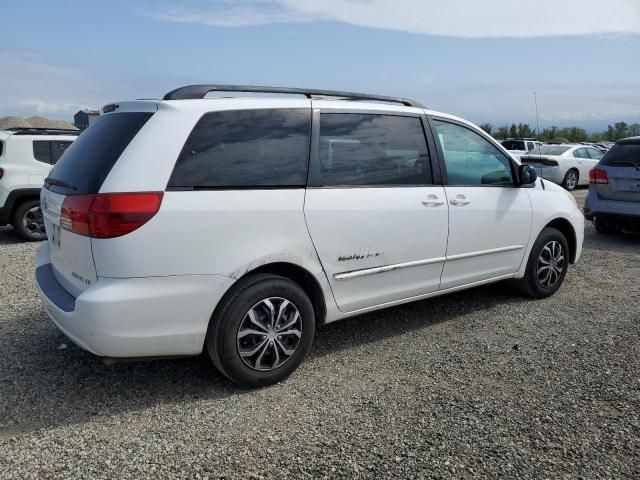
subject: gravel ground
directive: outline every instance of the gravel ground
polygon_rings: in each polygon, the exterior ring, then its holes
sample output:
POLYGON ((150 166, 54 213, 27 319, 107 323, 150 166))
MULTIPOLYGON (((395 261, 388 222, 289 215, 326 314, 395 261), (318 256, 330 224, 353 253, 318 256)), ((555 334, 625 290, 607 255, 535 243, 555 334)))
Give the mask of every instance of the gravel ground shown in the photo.
POLYGON ((216 374, 205 358, 125 364, 108 367, 70 343, 48 321, 35 293, 31 270, 36 245, 19 243, 9 228, 0 232, 0 477, 15 479, 65 477, 118 478, 206 477, 279 478, 341 477, 422 478, 640 478, 640 236, 603 237, 587 226, 583 259, 569 271, 564 287, 552 298, 536 302, 524 300, 499 284, 370 314, 319 329, 312 354, 298 371, 283 384, 257 391, 238 390, 216 374))

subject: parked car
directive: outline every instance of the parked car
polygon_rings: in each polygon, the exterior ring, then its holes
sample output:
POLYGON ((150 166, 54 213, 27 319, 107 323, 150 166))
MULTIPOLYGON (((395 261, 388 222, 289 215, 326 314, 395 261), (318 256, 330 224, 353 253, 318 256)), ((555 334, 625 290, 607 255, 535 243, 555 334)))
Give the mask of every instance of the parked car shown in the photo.
POLYGON ((508 139, 501 142, 502 146, 510 152, 510 153, 518 158, 522 155, 526 154, 531 151, 543 144, 535 139, 527 138, 522 138, 520 139, 508 139))
POLYGON ((615 233, 621 229, 640 230, 640 137, 633 137, 617 141, 612 148, 590 172, 590 182, 589 191, 585 200, 584 213, 587 220, 593 220, 596 230, 600 233, 615 233))
POLYGON ((594 167, 604 154, 598 150, 589 146, 565 144, 566 145, 543 145, 534 151, 520 157, 522 162, 535 168, 539 176, 562 186, 567 190, 571 191, 580 185, 587 185, 589 181, 589 170, 594 167))
POLYGON ((411 100, 342 92, 261 87, 201 86, 180 87, 159 100, 122 102, 104 107, 104 114, 73 144, 46 180, 41 199, 49 240, 37 251, 36 274, 39 293, 50 318, 73 341, 93 354, 110 359, 196 355, 205 350, 219 371, 233 381, 246 386, 264 386, 283 379, 297 368, 310 348, 317 326, 363 313, 497 281, 512 280, 528 297, 544 298, 559 290, 570 263, 577 262, 582 250, 584 218, 573 197, 559 187, 537 181, 535 170, 514 160, 500 145, 475 125, 450 115, 431 111, 411 100), (279 93, 274 98, 246 97, 243 92, 279 93), (225 91, 228 98, 204 98, 211 91, 225 91))
POLYGON ((12 224, 18 235, 27 241, 38 241, 46 238, 44 225, 40 207, 40 190, 52 167, 76 138, 79 133, 74 131, 28 128, 0 131, 0 226, 12 224))

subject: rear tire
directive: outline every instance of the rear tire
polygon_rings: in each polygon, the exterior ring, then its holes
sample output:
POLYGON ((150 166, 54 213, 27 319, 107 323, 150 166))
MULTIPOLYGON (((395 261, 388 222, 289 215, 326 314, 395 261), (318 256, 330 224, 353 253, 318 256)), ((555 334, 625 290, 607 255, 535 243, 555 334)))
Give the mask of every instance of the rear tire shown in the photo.
POLYGON ((595 218, 594 223, 595 230, 600 234, 604 234, 611 235, 619 233, 620 230, 618 226, 614 224, 608 223, 599 218, 595 218))
POLYGON ((567 240, 561 232, 553 228, 544 228, 533 245, 527 264, 524 278, 515 280, 514 284, 519 291, 528 297, 540 299, 548 297, 554 294, 561 286, 567 273, 570 256, 567 240))
POLYGON ((575 190, 578 185, 578 181, 579 177, 577 171, 572 169, 567 172, 563 180, 562 185, 567 191, 571 191, 575 190))
POLYGON ((26 201, 18 206, 14 214, 13 220, 12 224, 18 235, 23 239, 27 241, 41 241, 47 238, 44 226, 44 222, 39 200, 34 199, 26 201))
POLYGON ((219 371, 232 381, 242 386, 254 388, 275 384, 287 377, 299 367, 311 346, 315 331, 315 319, 313 306, 305 292, 298 284, 284 277, 271 274, 255 274, 240 280, 224 297, 212 317, 206 337, 206 347, 211 360, 219 371))

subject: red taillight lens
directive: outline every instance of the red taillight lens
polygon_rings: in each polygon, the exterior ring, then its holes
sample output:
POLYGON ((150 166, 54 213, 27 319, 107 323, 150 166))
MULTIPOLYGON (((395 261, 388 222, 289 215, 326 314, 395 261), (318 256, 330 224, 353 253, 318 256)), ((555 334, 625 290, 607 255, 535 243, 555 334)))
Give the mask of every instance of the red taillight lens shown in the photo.
POLYGON ((159 210, 163 196, 163 192, 145 192, 143 193, 111 193, 87 195, 71 195, 66 197, 62 205, 60 226, 64 229, 77 234, 94 238, 112 238, 122 236, 132 232, 148 222, 159 210))
POLYGON ((592 168, 589 172, 589 176, 590 184, 608 184, 608 176, 606 171, 598 168, 592 168))

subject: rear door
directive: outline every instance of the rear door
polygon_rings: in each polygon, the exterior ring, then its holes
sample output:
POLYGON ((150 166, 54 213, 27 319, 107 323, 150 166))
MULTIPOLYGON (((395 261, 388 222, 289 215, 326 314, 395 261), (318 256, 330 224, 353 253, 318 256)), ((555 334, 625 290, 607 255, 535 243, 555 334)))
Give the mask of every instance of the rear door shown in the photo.
POLYGON ((65 201, 75 197, 76 202, 80 197, 87 197, 98 193, 105 179, 122 153, 153 113, 149 112, 124 112, 107 114, 101 117, 76 140, 68 148, 49 174, 41 193, 41 203, 50 249, 50 255, 54 274, 59 282, 69 293, 76 296, 90 286, 97 278, 92 252, 91 238, 69 231, 69 221, 64 219, 63 211, 65 201))
POLYGON ((601 198, 608 200, 614 200, 640 202, 640 140, 636 143, 617 143, 603 158, 597 167, 606 170, 608 178, 608 183, 602 184, 600 183, 596 184, 596 191, 601 198))
POLYGON ((313 146, 309 179, 305 202, 305 217, 313 241, 329 280, 339 309, 347 312, 396 301, 436 291, 439 287, 448 234, 448 209, 442 186, 436 184, 437 172, 432 171, 429 148, 422 119, 419 112, 404 115, 386 111, 338 111, 330 102, 314 101, 313 146))
POLYGON ((446 195, 449 205, 449 238, 445 264, 441 281, 441 289, 447 289, 495 278, 507 276, 516 272, 520 266, 529 240, 532 218, 532 208, 527 189, 515 186, 513 161, 480 133, 463 124, 445 119, 431 119, 442 168, 446 195))

